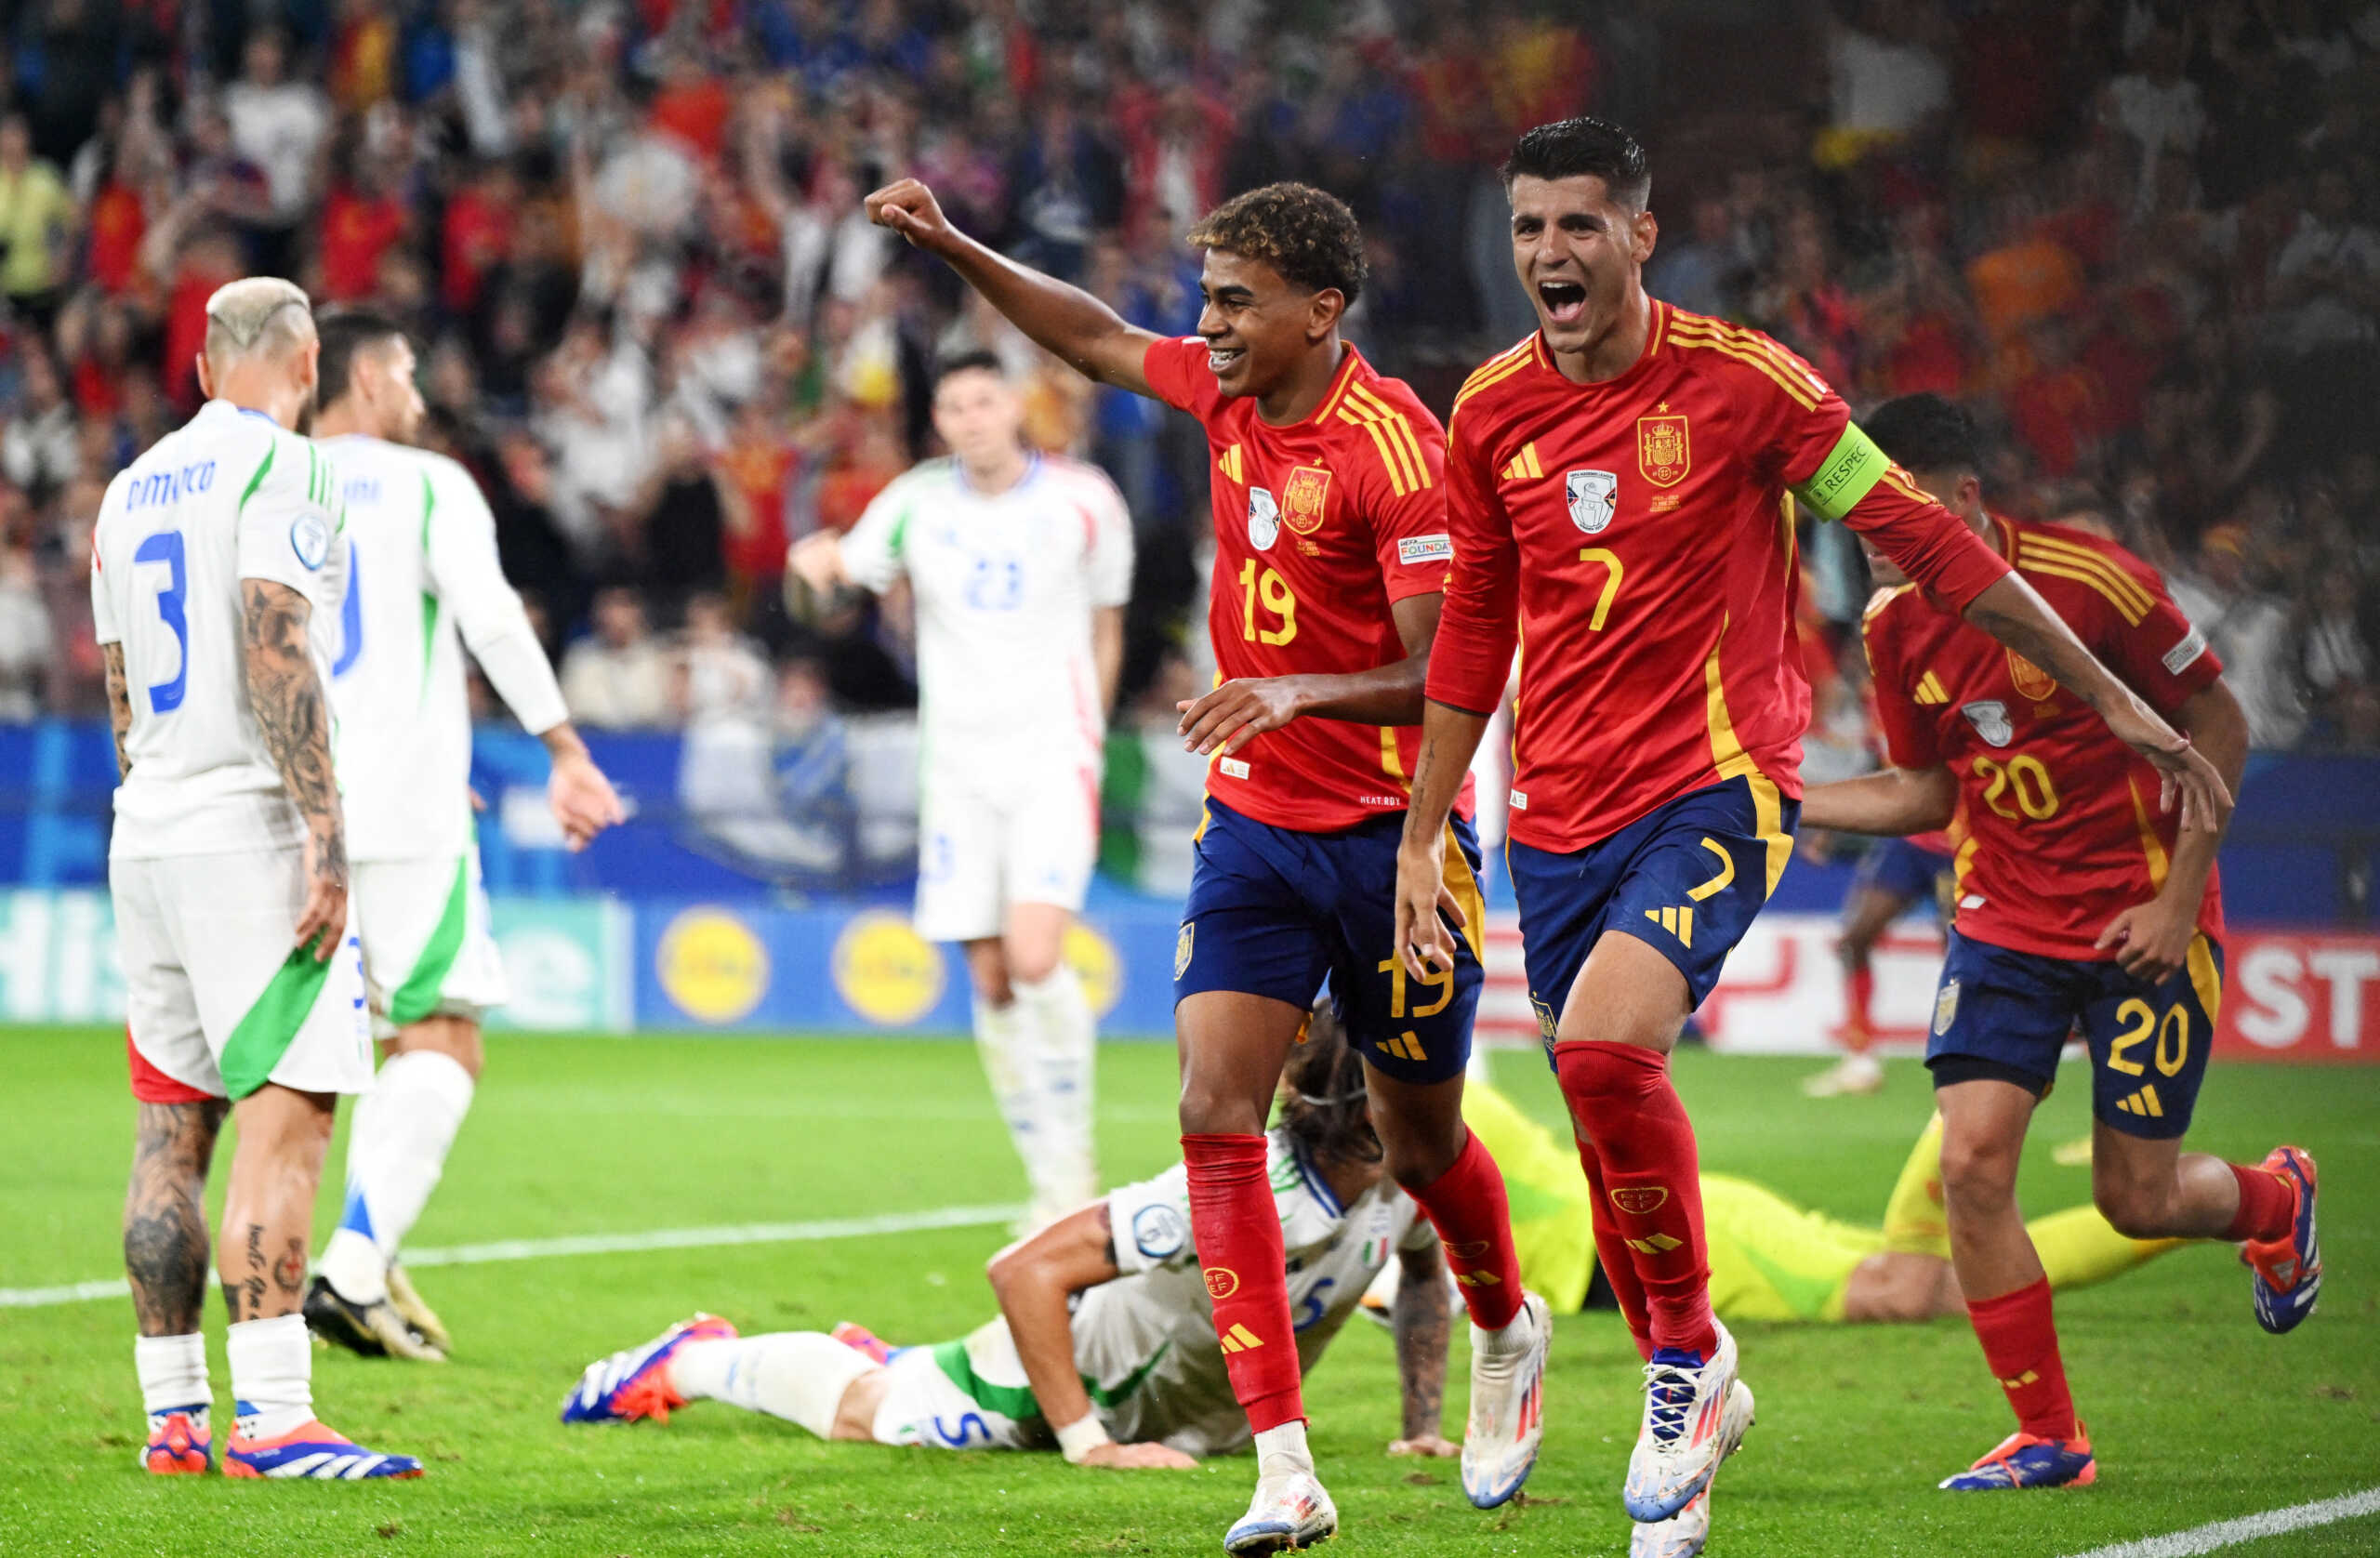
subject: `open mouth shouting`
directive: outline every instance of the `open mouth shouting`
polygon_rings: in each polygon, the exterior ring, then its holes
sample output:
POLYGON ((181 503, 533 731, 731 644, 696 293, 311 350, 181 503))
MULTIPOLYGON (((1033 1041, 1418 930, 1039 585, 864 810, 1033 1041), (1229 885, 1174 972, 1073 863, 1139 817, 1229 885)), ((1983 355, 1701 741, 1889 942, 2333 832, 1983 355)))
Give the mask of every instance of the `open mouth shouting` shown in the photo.
POLYGON ((1540 280, 1537 284, 1538 297, 1549 322, 1558 325, 1577 324, 1583 320, 1587 307, 1587 291, 1582 284, 1574 280, 1540 280))

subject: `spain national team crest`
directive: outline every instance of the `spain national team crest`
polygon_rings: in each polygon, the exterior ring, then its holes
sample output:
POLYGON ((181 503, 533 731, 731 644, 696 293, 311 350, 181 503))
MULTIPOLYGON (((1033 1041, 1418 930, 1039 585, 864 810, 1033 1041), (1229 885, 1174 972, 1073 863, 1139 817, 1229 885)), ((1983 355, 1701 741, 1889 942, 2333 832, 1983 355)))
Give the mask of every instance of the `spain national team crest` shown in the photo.
POLYGON ((2021 696, 2038 703, 2055 695, 2058 685, 2054 678, 2011 648, 2004 651, 2014 686, 2021 696))
POLYGON ((1937 1036, 1946 1035, 1955 1019, 1960 997, 1960 982, 1954 978, 1944 982, 1938 992, 1934 1012, 1932 1031, 1937 1036))
POLYGON ((1259 551, 1269 551, 1276 543, 1280 526, 1280 510, 1273 494, 1265 488, 1251 485, 1249 492, 1247 517, 1248 533, 1251 546, 1259 551))
POLYGON ((1331 471, 1316 467, 1300 466, 1292 469, 1280 498, 1281 519, 1297 535, 1310 535, 1323 523, 1331 477, 1331 471))
POLYGON ((2006 703, 1997 700, 1983 700, 1962 705, 1962 712, 1984 741, 1994 746, 2006 746, 2013 738, 2013 726, 2006 703))
POLYGON ((1640 473, 1657 487, 1673 486, 1689 472, 1691 460, 1688 418, 1683 415, 1656 415, 1638 418, 1640 473))
POLYGON ((1184 975, 1192 960, 1194 944, 1195 922, 1184 922, 1180 926, 1174 957, 1173 977, 1178 981, 1184 975))
POLYGON ((1566 492, 1569 514, 1580 530, 1589 535, 1599 534, 1610 524, 1616 514, 1617 479, 1613 472, 1593 469, 1573 469, 1566 474, 1566 492))
POLYGON ((1664 1204, 1669 1196, 1668 1188, 1661 1186, 1623 1186, 1611 1189, 1608 1195, 1616 1207, 1633 1215, 1647 1215, 1664 1204))

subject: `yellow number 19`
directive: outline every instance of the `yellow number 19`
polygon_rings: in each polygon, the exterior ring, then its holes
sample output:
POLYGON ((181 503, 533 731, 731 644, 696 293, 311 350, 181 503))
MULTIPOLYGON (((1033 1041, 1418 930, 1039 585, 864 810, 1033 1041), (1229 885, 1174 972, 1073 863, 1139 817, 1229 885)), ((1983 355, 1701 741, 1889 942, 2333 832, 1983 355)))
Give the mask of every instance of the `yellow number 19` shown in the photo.
POLYGON ((1258 560, 1251 558, 1245 561, 1239 578, 1244 589, 1243 639, 1272 646, 1287 645, 1296 635, 1296 601, 1292 591, 1278 573, 1267 567, 1260 573, 1258 560), (1279 619, 1278 628, 1260 628, 1256 623, 1260 600, 1263 608, 1279 619))

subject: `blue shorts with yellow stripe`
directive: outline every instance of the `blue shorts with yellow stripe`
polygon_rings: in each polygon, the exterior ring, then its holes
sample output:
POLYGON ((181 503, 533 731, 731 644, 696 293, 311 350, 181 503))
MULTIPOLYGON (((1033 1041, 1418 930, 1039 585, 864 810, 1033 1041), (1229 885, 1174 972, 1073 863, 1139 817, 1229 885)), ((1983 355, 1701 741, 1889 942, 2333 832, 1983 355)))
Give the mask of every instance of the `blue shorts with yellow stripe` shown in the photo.
POLYGON ((2135 978, 2111 960, 2068 959, 2003 948, 1954 931, 1950 935, 1928 1041, 1927 1061, 1937 1087, 1973 1079, 2005 1080, 2041 1096, 2048 1091, 2069 1036, 2079 1030, 2091 1054, 2095 1118, 2119 1131, 2140 1138, 2175 1139, 2187 1132, 2208 1059, 2220 1006, 2223 957, 2219 944, 2194 934, 2183 969, 2155 985, 2135 978))
POLYGON ((1457 963, 1425 983, 1412 981, 1395 955, 1394 916, 1396 857, 1405 814, 1390 812, 1339 832, 1305 832, 1262 824, 1211 799, 1196 844, 1194 870, 1175 951, 1175 1000, 1215 990, 1259 995, 1305 1009, 1327 983, 1342 1026, 1368 1063, 1399 1081, 1429 1084, 1459 1075, 1467 1063, 1472 1023, 1484 974, 1471 938, 1482 924, 1476 836, 1469 820, 1455 819, 1447 829, 1446 884, 1464 905, 1470 930, 1455 937, 1457 963))
POLYGON ((1606 931, 1623 931, 1653 946, 1677 968, 1688 986, 1689 1010, 1699 1005, 1717 983, 1726 958, 1767 901, 1791 855, 1800 803, 1784 799, 1772 781, 1755 772, 1727 779, 1672 800, 1615 834, 1576 852, 1554 852, 1515 842, 1508 845, 1507 863, 1517 904, 1531 1001, 1549 1048, 1568 994, 1595 943, 1606 931))

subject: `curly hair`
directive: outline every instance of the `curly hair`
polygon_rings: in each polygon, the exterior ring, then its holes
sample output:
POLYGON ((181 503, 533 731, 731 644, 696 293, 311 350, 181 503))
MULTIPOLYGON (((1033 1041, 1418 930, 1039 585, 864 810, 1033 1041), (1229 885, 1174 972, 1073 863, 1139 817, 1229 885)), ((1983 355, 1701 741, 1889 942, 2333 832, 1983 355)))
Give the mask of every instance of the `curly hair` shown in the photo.
POLYGON ((1368 1120, 1364 1063, 1360 1053, 1349 1043, 1328 995, 1314 1003, 1303 1036, 1289 1056, 1280 1085, 1279 1123, 1313 1157, 1330 1163, 1377 1163, 1383 1150, 1368 1120))
POLYGON ((1301 182, 1277 182, 1236 194, 1211 211, 1190 231, 1186 240, 1197 248, 1218 250, 1270 265, 1291 284, 1313 293, 1337 289, 1350 307, 1357 300, 1368 275, 1359 224, 1346 205, 1327 191, 1301 182))

